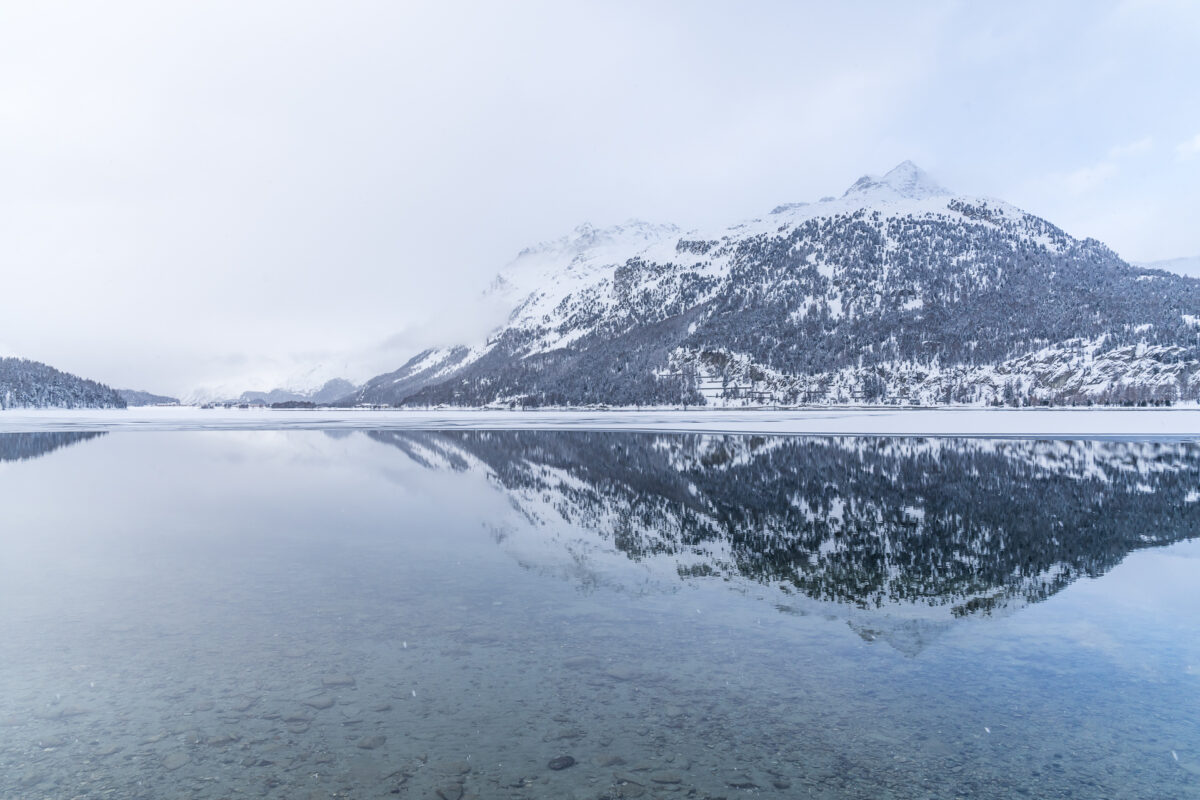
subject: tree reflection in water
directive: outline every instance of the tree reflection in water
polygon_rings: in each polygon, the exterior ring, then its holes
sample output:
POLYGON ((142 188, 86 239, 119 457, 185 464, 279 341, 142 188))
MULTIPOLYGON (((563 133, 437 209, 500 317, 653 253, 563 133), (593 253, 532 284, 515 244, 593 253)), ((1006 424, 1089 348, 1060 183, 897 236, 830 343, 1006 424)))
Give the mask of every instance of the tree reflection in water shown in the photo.
POLYGON ((0 433, 0 461, 20 461, 36 459, 61 448, 102 436, 104 432, 24 432, 20 433, 0 433))

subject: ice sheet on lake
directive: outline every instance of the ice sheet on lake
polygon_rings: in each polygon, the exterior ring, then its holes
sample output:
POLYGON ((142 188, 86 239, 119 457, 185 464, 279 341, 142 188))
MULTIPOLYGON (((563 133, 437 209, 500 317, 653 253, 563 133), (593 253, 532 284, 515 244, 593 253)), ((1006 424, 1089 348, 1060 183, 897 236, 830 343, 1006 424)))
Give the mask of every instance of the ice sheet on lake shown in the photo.
POLYGON ((635 431, 803 434, 961 436, 1064 438, 1200 438, 1200 408, 1113 409, 1050 408, 1010 409, 946 408, 930 409, 830 408, 796 410, 542 410, 538 411, 476 410, 366 410, 332 409, 304 410, 232 409, 214 410, 184 407, 116 410, 11 410, 0 412, 0 432, 110 430, 261 430, 266 429, 347 430, 624 430, 635 431))

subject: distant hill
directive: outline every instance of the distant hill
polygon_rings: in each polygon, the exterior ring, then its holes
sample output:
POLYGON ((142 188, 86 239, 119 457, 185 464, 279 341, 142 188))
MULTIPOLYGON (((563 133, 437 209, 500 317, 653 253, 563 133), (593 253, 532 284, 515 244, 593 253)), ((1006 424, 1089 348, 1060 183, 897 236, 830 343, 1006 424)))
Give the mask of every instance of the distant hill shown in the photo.
POLYGON ((178 405, 179 401, 177 398, 158 395, 143 391, 126 389, 120 389, 116 392, 126 401, 127 405, 132 407, 141 406, 168 405, 178 405))
POLYGON ((287 403, 312 403, 317 404, 332 403, 358 390, 356 385, 345 379, 336 378, 328 381, 320 387, 309 391, 299 391, 277 388, 268 392, 256 391, 244 391, 238 399, 238 403, 262 403, 268 405, 287 403))
POLYGON ((1130 403, 1200 400, 1200 280, 1128 264, 1098 240, 1074 238, 1055 225, 1000 200, 951 193, 909 161, 880 177, 864 176, 837 199, 780 205, 767 215, 727 227, 683 233, 673 226, 634 222, 603 230, 584 225, 569 236, 524 251, 502 271, 489 291, 512 308, 507 322, 484 339, 419 353, 396 371, 373 378, 345 404, 500 406, 611 405, 929 404, 1130 403))
POLYGON ((1200 256, 1169 259, 1153 262, 1143 262, 1137 265, 1151 269, 1157 269, 1192 278, 1200 278, 1200 256))
POLYGON ((43 363, 16 358, 0 358, 0 409, 25 408, 124 408, 128 405, 118 392, 105 385, 58 370, 43 363))

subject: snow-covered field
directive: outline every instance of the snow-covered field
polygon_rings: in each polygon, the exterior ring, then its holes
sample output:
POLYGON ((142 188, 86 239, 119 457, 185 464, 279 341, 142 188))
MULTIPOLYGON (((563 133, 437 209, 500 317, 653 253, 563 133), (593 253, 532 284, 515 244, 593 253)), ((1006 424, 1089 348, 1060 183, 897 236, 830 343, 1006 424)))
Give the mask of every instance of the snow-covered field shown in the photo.
POLYGON ((111 430, 230 430, 277 429, 450 430, 454 429, 605 430, 853 435, 1010 436, 1064 438, 1129 437, 1144 438, 1200 438, 1200 408, 1039 408, 1023 409, 937 408, 921 409, 831 408, 792 410, 553 410, 529 411, 475 410, 296 410, 168 408, 153 407, 122 410, 0 410, 0 432, 111 430))

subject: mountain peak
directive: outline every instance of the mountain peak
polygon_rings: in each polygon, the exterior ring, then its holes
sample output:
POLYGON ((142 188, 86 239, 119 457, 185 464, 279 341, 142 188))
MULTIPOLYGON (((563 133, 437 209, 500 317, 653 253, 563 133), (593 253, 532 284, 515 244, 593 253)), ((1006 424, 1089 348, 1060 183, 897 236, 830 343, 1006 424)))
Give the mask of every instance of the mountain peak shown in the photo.
POLYGON ((923 170, 912 161, 906 160, 889 171, 882 177, 864 175, 845 192, 844 197, 851 197, 867 195, 911 199, 925 199, 933 197, 946 196, 952 194, 939 185, 923 170))

